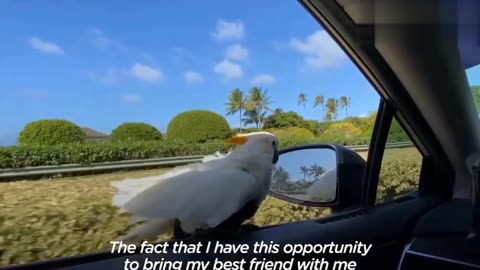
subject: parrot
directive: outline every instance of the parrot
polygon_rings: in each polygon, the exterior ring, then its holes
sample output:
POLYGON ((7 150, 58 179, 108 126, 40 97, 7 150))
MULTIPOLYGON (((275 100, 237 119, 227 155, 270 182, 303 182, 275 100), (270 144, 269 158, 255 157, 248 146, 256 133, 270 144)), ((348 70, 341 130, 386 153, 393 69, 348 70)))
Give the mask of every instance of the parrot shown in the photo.
POLYGON ((179 166, 162 175, 112 182, 111 186, 117 189, 117 193, 113 196, 113 205, 119 208, 121 213, 130 213, 129 225, 141 223, 119 239, 125 242, 159 236, 172 229, 184 235, 192 235, 200 231, 220 229, 231 229, 242 225, 244 221, 252 217, 266 197, 270 188, 273 167, 279 159, 278 145, 279 141, 276 136, 267 132, 262 131, 243 134, 238 134, 226 140, 227 143, 235 144, 235 148, 226 155, 214 155, 200 163, 179 166))

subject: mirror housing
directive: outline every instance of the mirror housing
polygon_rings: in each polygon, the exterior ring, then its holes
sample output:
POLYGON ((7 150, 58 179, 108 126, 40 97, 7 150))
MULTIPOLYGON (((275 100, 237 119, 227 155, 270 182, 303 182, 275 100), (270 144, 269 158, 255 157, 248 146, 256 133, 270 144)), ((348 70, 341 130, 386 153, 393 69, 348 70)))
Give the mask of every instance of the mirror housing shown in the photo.
POLYGON ((364 183, 364 176, 366 169, 366 161, 356 152, 342 145, 327 143, 317 143, 287 148, 279 150, 279 159, 272 174, 272 184, 269 191, 269 195, 276 198, 300 205, 320 207, 330 207, 334 211, 339 211, 349 208, 361 206, 362 202, 362 194, 364 183), (283 189, 279 188, 278 183, 278 174, 274 173, 282 165, 285 167, 293 167, 287 174, 303 172, 303 179, 297 181, 283 189), (310 164, 313 162, 319 162, 319 160, 313 160, 312 155, 317 154, 319 157, 321 152, 327 153, 328 157, 318 164, 310 164), (319 192, 322 192, 321 196, 322 200, 316 200, 314 195, 319 192), (305 168, 310 167, 310 173, 306 173, 305 168), (318 167, 324 168, 319 171, 315 172, 318 167), (306 174, 312 177, 308 180, 306 178, 306 174), (296 163, 296 167, 290 164, 296 163), (300 164, 302 168, 297 166, 300 164), (318 187, 314 187, 316 183, 318 187))

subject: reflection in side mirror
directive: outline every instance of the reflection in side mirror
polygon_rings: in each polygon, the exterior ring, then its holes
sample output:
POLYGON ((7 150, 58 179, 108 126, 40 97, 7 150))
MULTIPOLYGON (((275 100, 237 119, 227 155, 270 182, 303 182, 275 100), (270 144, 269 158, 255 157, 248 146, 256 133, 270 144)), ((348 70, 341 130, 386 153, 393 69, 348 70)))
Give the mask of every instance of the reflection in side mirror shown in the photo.
POLYGON ((337 169, 337 159, 336 150, 329 148, 308 148, 287 152, 281 154, 279 160, 275 165, 273 171, 270 192, 277 196, 287 200, 292 200, 310 203, 331 203, 336 200, 338 182, 337 169))

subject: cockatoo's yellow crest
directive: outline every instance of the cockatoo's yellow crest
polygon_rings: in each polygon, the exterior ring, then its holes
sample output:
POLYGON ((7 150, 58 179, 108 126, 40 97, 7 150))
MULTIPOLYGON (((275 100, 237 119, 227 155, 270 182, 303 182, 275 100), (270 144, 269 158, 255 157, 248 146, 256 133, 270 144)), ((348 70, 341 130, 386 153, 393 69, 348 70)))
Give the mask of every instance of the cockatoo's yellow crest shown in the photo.
POLYGON ((225 140, 226 143, 230 143, 234 144, 239 145, 245 144, 248 140, 248 137, 246 136, 237 135, 237 136, 230 138, 225 140))

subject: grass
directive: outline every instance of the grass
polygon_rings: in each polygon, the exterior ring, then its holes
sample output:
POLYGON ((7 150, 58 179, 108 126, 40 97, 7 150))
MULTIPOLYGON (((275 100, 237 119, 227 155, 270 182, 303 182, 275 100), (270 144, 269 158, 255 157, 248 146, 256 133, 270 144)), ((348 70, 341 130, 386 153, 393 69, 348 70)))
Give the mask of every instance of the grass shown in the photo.
MULTIPOLYGON (((419 151, 414 147, 408 147, 404 148, 395 148, 385 149, 383 160, 383 162, 388 162, 392 160, 410 160, 421 159, 421 155, 419 151)), ((360 152, 356 152, 365 159, 368 157, 368 151, 358 151, 360 152)))
MULTIPOLYGON (((119 214, 112 204, 112 198, 115 192, 114 188, 110 187, 110 182, 120 180, 129 177, 142 177, 165 173, 169 169, 158 169, 154 170, 120 172, 96 175, 70 177, 47 180, 8 182, 0 183, 0 241, 0 265, 18 264, 51 258, 71 256, 111 249, 109 242, 116 239, 127 231, 128 216, 124 214, 119 214)), ((317 217, 328 214, 329 209, 298 206, 268 196, 251 222, 258 225, 275 224, 317 217)))
MULTIPOLYGON (((115 192, 110 186, 110 182, 130 177, 136 178, 165 173, 169 169, 155 169, 153 170, 119 172, 104 174, 61 178, 46 180, 7 182, 0 183, 0 250, 0 265, 9 265, 36 261, 50 258, 61 257, 83 254, 110 249, 110 241, 116 239, 127 231, 127 215, 118 213, 116 208, 112 206, 112 198, 115 192)), ((252 218, 251 222, 258 225, 276 224, 325 216, 330 213, 330 209, 300 206, 269 197, 264 202, 256 215, 252 218)), ((409 159, 418 158, 419 154, 414 148, 386 149, 385 161, 397 159, 409 159)), ((361 152, 362 157, 366 157, 367 152, 361 152)))
POLYGON ((106 249, 110 246, 108 242, 124 232, 127 226, 127 217, 116 214, 116 208, 112 206, 111 199, 116 191, 108 185, 112 180, 120 180, 127 177, 143 177, 165 172, 165 169, 129 172, 121 172, 91 176, 72 177, 59 179, 0 183, 0 234, 0 265, 5 265, 32 261, 40 259, 74 255, 106 249))

